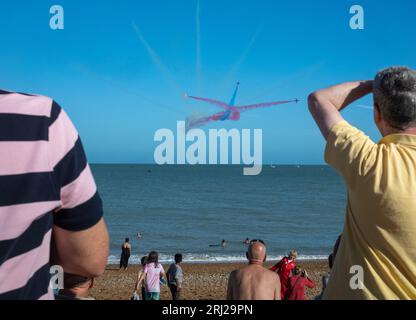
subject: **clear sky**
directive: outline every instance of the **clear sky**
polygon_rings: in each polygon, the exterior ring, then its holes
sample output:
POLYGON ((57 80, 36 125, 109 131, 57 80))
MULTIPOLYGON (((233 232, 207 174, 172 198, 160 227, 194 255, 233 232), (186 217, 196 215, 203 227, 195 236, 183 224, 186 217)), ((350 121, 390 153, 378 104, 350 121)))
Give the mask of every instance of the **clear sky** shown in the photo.
MULTIPOLYGON (((69 113, 81 134, 91 162, 112 163, 153 163, 153 152, 157 144, 152 138, 158 128, 176 128, 176 120, 183 120, 191 114, 210 114, 215 108, 184 100, 181 94, 186 93, 229 101, 236 81, 241 81, 241 90, 236 104, 252 103, 299 98, 301 103, 250 112, 243 115, 241 121, 216 123, 206 128, 263 128, 263 155, 265 164, 271 161, 277 164, 323 164, 323 140, 307 111, 306 96, 315 89, 342 81, 372 78, 378 70, 391 65, 405 65, 415 67, 416 2, 412 0, 380 1, 370 0, 348 1, 203 0, 198 0, 102 1, 60 0, 56 2, 40 0, 0 1, 0 29, 1 45, 0 88, 47 95, 56 99, 69 113), (65 30, 53 32, 49 27, 49 8, 54 4, 62 5, 65 11, 65 30), (355 4, 363 5, 365 12, 365 30, 351 30, 349 8, 355 4), (133 21, 158 58, 152 59, 133 27, 133 21)), ((365 98, 344 113, 347 120, 360 127, 376 140, 380 138, 372 121, 372 110, 357 107, 358 104, 372 106, 371 98, 365 98)))

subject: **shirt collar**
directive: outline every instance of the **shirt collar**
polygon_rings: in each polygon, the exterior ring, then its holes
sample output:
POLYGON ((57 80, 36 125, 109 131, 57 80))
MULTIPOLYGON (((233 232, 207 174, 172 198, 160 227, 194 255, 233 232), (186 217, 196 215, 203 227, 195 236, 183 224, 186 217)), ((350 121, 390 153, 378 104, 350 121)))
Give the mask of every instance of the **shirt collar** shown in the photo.
POLYGON ((380 144, 391 144, 391 143, 395 144, 399 144, 408 145, 414 147, 416 147, 416 135, 410 134, 392 134, 382 138, 379 143, 380 144))

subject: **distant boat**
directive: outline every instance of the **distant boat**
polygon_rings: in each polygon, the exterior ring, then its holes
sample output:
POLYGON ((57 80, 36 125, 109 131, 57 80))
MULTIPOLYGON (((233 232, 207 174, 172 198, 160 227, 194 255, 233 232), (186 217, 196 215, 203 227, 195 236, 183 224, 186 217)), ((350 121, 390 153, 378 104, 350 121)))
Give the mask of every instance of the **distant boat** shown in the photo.
POLYGON ((275 168, 276 168, 275 164, 274 166, 272 161, 270 167, 274 169, 275 168))

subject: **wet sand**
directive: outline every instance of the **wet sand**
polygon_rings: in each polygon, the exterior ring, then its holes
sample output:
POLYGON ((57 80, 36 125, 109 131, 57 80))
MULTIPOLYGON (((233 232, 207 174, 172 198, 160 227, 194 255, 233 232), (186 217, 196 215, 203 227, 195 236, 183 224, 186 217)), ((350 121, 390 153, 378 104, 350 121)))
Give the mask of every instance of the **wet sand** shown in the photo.
MULTIPOLYGON (((184 273, 184 286, 182 296, 184 300, 224 300, 226 296, 228 277, 231 271, 242 267, 245 264, 239 263, 201 264, 191 264, 183 263, 182 266, 184 273)), ((129 300, 133 292, 139 268, 139 265, 131 265, 127 271, 119 270, 117 265, 109 265, 106 270, 103 276, 95 280, 95 284, 91 292, 91 296, 99 300, 129 300)), ((312 299, 319 294, 322 288, 322 283, 321 279, 323 274, 328 271, 327 261, 317 261, 301 261, 297 264, 306 269, 311 279, 315 282, 316 286, 313 290, 306 288, 306 295, 308 299, 312 299)), ((171 299, 169 290, 166 286, 162 286, 161 291, 161 300, 167 300, 171 299)), ((168 269, 168 265, 164 265, 165 271, 168 269)), ((270 267, 273 263, 268 264, 270 267)))

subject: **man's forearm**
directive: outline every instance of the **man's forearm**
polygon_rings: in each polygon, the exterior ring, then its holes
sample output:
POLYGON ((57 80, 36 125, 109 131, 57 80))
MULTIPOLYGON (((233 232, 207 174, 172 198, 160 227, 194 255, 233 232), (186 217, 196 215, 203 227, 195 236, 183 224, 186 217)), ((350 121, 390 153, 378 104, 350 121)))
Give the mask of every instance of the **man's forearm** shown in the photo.
POLYGON ((334 125, 343 120, 340 110, 341 110, 353 102, 365 96, 373 91, 373 81, 357 81, 355 82, 349 82, 334 86, 325 89, 319 90, 309 95, 308 100, 309 111, 310 111, 322 133, 325 139, 327 139, 330 130, 334 125))
POLYGON ((373 91, 373 81, 356 81, 354 82, 349 82, 337 85, 324 89, 317 91, 312 94, 318 102, 325 102, 329 103, 338 110, 341 110, 355 101, 365 96, 373 91))

